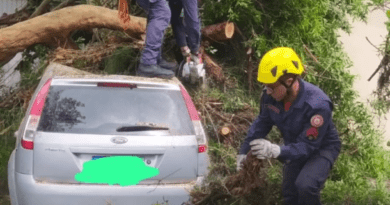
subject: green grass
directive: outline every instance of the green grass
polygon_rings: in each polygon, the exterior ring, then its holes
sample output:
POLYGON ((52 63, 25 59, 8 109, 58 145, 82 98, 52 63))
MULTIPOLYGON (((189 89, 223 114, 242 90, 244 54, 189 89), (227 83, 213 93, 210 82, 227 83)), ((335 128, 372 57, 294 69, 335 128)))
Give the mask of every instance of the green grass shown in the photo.
POLYGON ((14 108, 10 110, 8 109, 0 109, 0 119, 4 120, 4 124, 0 126, 0 133, 4 128, 11 127, 5 134, 0 137, 0 204, 7 204, 8 192, 8 186, 7 167, 9 158, 11 154, 15 147, 16 138, 13 136, 15 131, 18 129, 19 124, 23 118, 24 112, 21 108, 14 108))
POLYGON ((5 205, 10 205, 11 201, 10 203, 10 199, 8 195, 1 195, 0 198, 0 204, 5 205))

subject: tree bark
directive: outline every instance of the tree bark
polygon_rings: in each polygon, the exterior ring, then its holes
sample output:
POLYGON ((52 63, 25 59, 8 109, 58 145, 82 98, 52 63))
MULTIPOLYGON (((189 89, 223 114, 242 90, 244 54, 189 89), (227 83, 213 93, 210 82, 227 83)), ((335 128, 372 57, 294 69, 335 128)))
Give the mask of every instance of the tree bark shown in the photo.
MULTIPOLYGON (((68 7, 33 18, 6 28, 0 29, 0 62, 9 60, 17 53, 34 44, 44 44, 54 46, 62 46, 60 47, 79 49, 69 37, 72 31, 76 30, 98 28, 105 28, 123 31, 123 28, 119 20, 117 10, 112 10, 107 8, 89 5, 80 5, 78 6, 68 7)), ((131 16, 130 27, 126 30, 124 32, 135 38, 144 40, 144 34, 146 30, 146 19, 141 17, 131 16)))
POLYGON ((221 83, 222 83, 225 81, 225 77, 221 67, 216 63, 214 62, 210 56, 205 53, 204 48, 202 45, 200 48, 200 52, 202 53, 203 57, 203 61, 205 62, 205 66, 207 74, 209 75, 215 80, 221 83))
POLYGON ((203 28, 201 32, 203 37, 209 40, 214 41, 225 41, 233 37, 235 27, 233 22, 224 22, 222 23, 217 24, 206 26, 208 27, 203 28))

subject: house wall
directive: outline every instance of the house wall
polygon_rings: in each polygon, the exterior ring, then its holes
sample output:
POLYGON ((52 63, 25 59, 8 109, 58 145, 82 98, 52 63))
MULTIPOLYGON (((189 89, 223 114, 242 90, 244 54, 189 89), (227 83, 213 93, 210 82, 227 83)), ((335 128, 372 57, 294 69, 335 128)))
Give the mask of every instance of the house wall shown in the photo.
POLYGON ((27 0, 0 0, 0 18, 5 12, 8 15, 15 13, 15 9, 19 9, 19 10, 23 8, 23 7, 27 5, 27 0))
MULTIPOLYGON (((17 82, 19 82, 21 78, 19 70, 15 70, 15 67, 19 64, 22 59, 22 52, 19 52, 15 57, 6 64, 1 67, 0 68, 0 85, 2 86, 0 89, 0 102, 4 94, 9 94, 10 90, 15 90, 18 86, 17 82)), ((21 10, 23 8, 27 5, 27 0, 0 0, 0 18, 2 17, 5 12, 8 15, 15 13, 15 9, 21 10)))
MULTIPOLYGON (((343 43, 344 51, 347 53, 354 65, 350 69, 351 74, 359 76, 355 79, 353 87, 358 92, 359 96, 357 100, 365 104, 369 109, 369 112, 374 112, 366 100, 373 100, 372 92, 376 90, 379 76, 378 72, 369 82, 368 80, 380 63, 383 57, 379 55, 375 47, 370 44, 373 43, 376 47, 385 42, 385 38, 388 33, 385 23, 388 19, 386 15, 386 11, 381 9, 371 10, 375 8, 370 6, 370 11, 367 17, 367 23, 358 20, 354 21, 352 17, 348 16, 348 19, 352 27, 350 35, 340 29, 339 32, 340 36, 339 41, 343 43), (371 43, 367 42, 367 37, 371 43)), ((376 116, 373 120, 374 125, 380 130, 383 131, 383 146, 386 150, 390 150, 390 146, 387 146, 387 142, 390 141, 390 112, 385 115, 388 120, 383 119, 379 120, 376 116)))

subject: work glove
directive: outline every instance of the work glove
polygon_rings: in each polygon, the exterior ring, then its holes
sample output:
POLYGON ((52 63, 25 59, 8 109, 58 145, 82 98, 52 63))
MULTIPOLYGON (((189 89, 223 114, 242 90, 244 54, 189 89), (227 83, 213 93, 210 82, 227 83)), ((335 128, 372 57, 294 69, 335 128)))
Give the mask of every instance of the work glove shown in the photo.
POLYGON ((238 171, 242 169, 243 166, 242 163, 243 162, 246 160, 246 156, 248 155, 240 154, 238 155, 237 156, 237 166, 236 170, 238 171))
POLYGON ((276 158, 279 156, 281 151, 280 146, 273 144, 269 141, 264 139, 257 139, 250 142, 252 153, 254 155, 259 159, 263 159, 276 158))
POLYGON ((182 55, 185 57, 189 57, 191 54, 191 52, 188 46, 184 46, 180 48, 181 50, 182 55))

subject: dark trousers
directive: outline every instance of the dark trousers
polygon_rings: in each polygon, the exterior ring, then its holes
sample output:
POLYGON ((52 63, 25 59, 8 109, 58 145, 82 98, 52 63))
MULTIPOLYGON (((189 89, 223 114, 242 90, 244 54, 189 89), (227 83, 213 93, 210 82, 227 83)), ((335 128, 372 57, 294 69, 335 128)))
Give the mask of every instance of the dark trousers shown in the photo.
POLYGON ((166 0, 136 0, 138 4, 147 12, 148 16, 147 20, 148 22, 146 34, 146 40, 145 45, 143 49, 141 59, 141 63, 150 65, 151 64, 157 64, 159 59, 161 58, 161 48, 164 36, 165 29, 168 27, 171 16, 171 12, 168 4, 166 0))
POLYGON ((201 38, 200 25, 200 21, 198 13, 198 0, 169 0, 169 4, 171 11, 171 21, 172 29, 174 33, 178 46, 181 47, 188 45, 191 51, 195 53, 199 50, 200 38, 201 38), (180 16, 182 9, 184 9, 184 25, 183 20, 180 16))
POLYGON ((332 165, 330 161, 326 158, 318 154, 316 154, 304 162, 294 161, 284 164, 283 173, 283 182, 282 187, 283 191, 283 195, 286 205, 320 205, 320 192, 323 187, 326 180, 330 172, 332 165))

